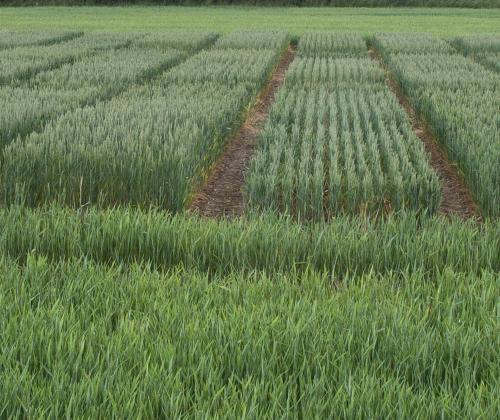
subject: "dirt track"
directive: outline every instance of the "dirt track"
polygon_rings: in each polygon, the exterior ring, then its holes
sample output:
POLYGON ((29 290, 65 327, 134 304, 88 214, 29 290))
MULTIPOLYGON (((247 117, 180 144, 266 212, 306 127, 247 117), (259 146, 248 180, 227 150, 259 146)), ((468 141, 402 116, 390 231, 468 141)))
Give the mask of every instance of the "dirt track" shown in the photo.
POLYGON ((245 206, 242 189, 244 184, 244 177, 255 148, 259 134, 262 128, 279 89, 283 84, 286 71, 295 56, 295 49, 290 45, 278 64, 268 83, 258 98, 256 103, 249 113, 245 121, 236 134, 229 142, 225 150, 216 164, 206 183, 196 195, 190 207, 190 211, 197 213, 203 216, 213 218, 239 216, 243 214, 245 206))
POLYGON ((438 210, 440 214, 447 215, 456 215, 463 219, 474 218, 481 221, 480 211, 464 181, 452 163, 450 162, 423 120, 417 114, 410 102, 394 79, 378 53, 374 50, 370 48, 369 53, 371 58, 379 62, 386 75, 386 82, 390 89, 396 96, 400 104, 407 114, 411 122, 413 130, 417 136, 422 142, 428 154, 430 164, 437 174, 441 183, 441 190, 442 200, 438 210))

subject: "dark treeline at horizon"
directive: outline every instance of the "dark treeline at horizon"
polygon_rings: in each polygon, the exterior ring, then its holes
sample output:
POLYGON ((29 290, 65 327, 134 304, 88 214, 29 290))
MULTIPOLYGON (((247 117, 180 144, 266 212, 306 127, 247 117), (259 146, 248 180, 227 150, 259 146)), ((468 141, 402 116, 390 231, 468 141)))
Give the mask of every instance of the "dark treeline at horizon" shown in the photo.
POLYGON ((333 7, 452 7, 475 8, 500 8, 500 0, 0 0, 0 5, 7 6, 98 6, 147 5, 167 5, 190 6, 232 5, 253 6, 283 6, 306 7, 326 6, 333 7))

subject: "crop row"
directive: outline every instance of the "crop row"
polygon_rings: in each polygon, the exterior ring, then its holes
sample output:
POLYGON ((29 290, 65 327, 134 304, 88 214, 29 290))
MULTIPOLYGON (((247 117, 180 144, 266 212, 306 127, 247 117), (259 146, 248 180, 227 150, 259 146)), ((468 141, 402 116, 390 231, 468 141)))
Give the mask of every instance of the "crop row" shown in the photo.
POLYGON ((227 274, 234 270, 245 272, 263 271, 269 273, 298 272, 309 269, 327 272, 339 278, 347 275, 374 272, 382 274, 393 272, 404 273, 416 270, 434 274, 450 268, 457 272, 478 274, 485 270, 500 272, 500 221, 487 220, 482 224, 452 219, 446 222, 442 217, 418 218, 411 212, 375 221, 370 218, 339 216, 327 223, 297 224, 288 218, 265 215, 255 218, 218 221, 205 220, 183 214, 172 215, 162 211, 127 208, 99 209, 92 207, 78 211, 56 206, 32 209, 14 207, 0 209, 0 254, 24 262, 28 254, 33 253, 53 261, 64 259, 85 259, 108 264, 132 264, 137 261, 164 270, 181 265, 187 269, 213 273, 227 274))
MULTIPOLYGON (((213 41, 215 36, 211 33, 199 33, 190 37, 178 32, 134 35, 101 33, 86 35, 74 41, 90 47, 90 52, 77 60, 52 70, 43 71, 24 81, 17 87, 0 87, 0 103, 4 104, 0 124, 0 149, 18 136, 23 137, 32 132, 41 129, 46 121, 62 113, 99 100, 104 100, 130 87, 132 83, 147 80, 163 70, 174 65, 191 53, 213 41), (176 50, 166 47, 178 41, 182 49, 176 50)), ((72 45, 72 52, 78 49, 72 45)))
POLYGON ((500 79, 498 75, 490 71, 479 64, 463 56, 456 53, 452 54, 444 54, 440 53, 434 54, 417 54, 409 53, 407 54, 391 54, 383 56, 387 59, 388 64, 393 72, 400 82, 404 84, 405 89, 414 91, 420 89, 427 89, 436 87, 442 89, 449 89, 450 91, 463 89, 465 86, 476 87, 480 90, 495 90, 500 88, 500 79))
POLYGON ((385 54, 392 53, 407 53, 409 52, 417 54, 438 54, 453 53, 454 51, 453 47, 443 39, 439 39, 428 33, 377 33, 371 39, 379 51, 385 54))
POLYGON ((122 49, 103 52, 71 64, 67 64, 57 69, 39 73, 29 81, 29 85, 35 88, 47 88, 55 90, 68 90, 85 89, 90 97, 106 98, 111 95, 115 95, 128 86, 143 79, 147 80, 166 69, 179 63, 184 56, 180 51, 172 49, 159 51, 155 49, 137 48, 122 49))
POLYGON ((320 83, 324 86, 332 89, 338 89, 344 82, 348 85, 355 83, 372 83, 384 81, 384 73, 375 61, 369 60, 365 57, 363 58, 348 58, 316 57, 296 58, 289 68, 286 79, 287 84, 300 85, 304 84, 313 85, 320 83))
POLYGON ((7 48, 12 48, 26 46, 35 46, 48 45, 68 40, 82 35, 82 32, 72 31, 56 31, 48 30, 26 31, 12 31, 0 30, 0 49, 7 48))
POLYGON ((366 55, 366 43, 358 34, 352 33, 313 32, 309 32, 300 37, 297 52, 299 56, 304 57, 365 57, 366 55))
POLYGON ((463 52, 468 55, 474 55, 479 53, 492 52, 500 52, 500 35, 469 35, 455 38, 451 42, 455 47, 463 52))
POLYGON ((5 149, 2 179, 2 196, 6 204, 20 201, 28 205, 36 205, 50 201, 59 201, 71 206, 80 206, 88 203, 112 206, 122 203, 146 207, 157 206, 175 211, 184 207, 193 186, 201 181, 205 171, 214 160, 231 131, 240 120, 245 107, 267 78, 281 51, 238 49, 213 49, 199 53, 148 85, 135 88, 106 103, 73 111, 48 124, 42 132, 33 134, 24 141, 16 141, 5 149))
POLYGON ((2 371, 0 386, 0 405, 6 417, 95 418, 191 418, 195 412, 211 418, 238 418, 247 411, 257 418, 329 418, 336 415, 347 418, 453 418, 495 418, 498 407, 498 298, 500 287, 496 273, 458 274, 449 269, 431 278, 425 273, 348 276, 348 287, 335 288, 328 277, 317 273, 268 277, 260 272, 245 276, 236 270, 226 277, 180 270, 161 273, 146 267, 100 266, 83 260, 48 264, 45 258, 32 254, 23 267, 1 257, 0 262, 0 312, 2 371))
POLYGON ((478 54, 476 57, 477 61, 486 67, 498 73, 500 73, 500 53, 481 53, 483 54, 478 54))
POLYGON ((192 31, 170 31, 166 32, 159 32, 142 34, 133 40, 132 45, 134 47, 140 48, 175 49, 196 52, 209 46, 215 42, 219 35, 217 33, 201 31, 200 32, 192 31))
POLYGON ((5 105, 0 121, 0 149, 19 136, 23 137, 35 130, 40 130, 47 121, 65 111, 69 111, 78 107, 94 103, 97 99, 104 100, 128 88, 131 84, 149 79, 163 70, 176 64, 184 57, 184 53, 175 50, 139 49, 121 48, 97 52, 71 63, 67 63, 56 69, 40 72, 18 87, 0 87, 0 103, 5 105))
POLYGON ((42 127, 46 121, 61 114, 67 110, 76 108, 84 102, 84 98, 88 96, 88 91, 79 89, 74 91, 46 89, 40 88, 40 89, 0 87, 0 107, 2 111, 0 114, 0 152, 8 144, 18 137, 23 137, 42 127))
POLYGON ((67 205, 78 206, 88 203, 94 203, 103 205, 132 204, 145 206, 154 205, 173 210, 181 209, 190 190, 193 175, 200 172, 203 162, 213 157, 249 99, 248 92, 245 86, 222 89, 219 84, 198 84, 175 88, 157 88, 153 97, 130 95, 114 99, 107 103, 99 103, 95 106, 76 110, 47 125, 41 133, 34 133, 23 142, 18 141, 5 148, 4 155, 2 192, 6 203, 12 203, 16 198, 28 205, 36 205, 47 201, 60 200, 67 205))
POLYGON ((45 46, 29 46, 0 50, 0 66, 2 69, 0 76, 0 84, 19 84, 37 73, 37 72, 52 69, 66 63, 71 63, 100 51, 115 48, 120 48, 129 45, 134 36, 125 34, 96 34, 87 34, 67 41, 45 46))
POLYGON ((255 49, 209 49, 195 55, 186 61, 183 65, 179 66, 162 76, 161 81, 162 85, 189 83, 212 82, 223 83, 231 86, 243 83, 251 83, 256 87, 261 86, 263 82, 267 79, 271 70, 282 52, 282 49, 269 50, 263 49, 259 50, 255 49))
POLYGON ((289 35, 285 32, 269 31, 265 32, 235 31, 219 39, 215 44, 215 48, 222 49, 226 48, 233 49, 264 49, 281 51, 287 47, 289 40, 289 35))
POLYGON ((316 90, 287 89, 286 93, 280 96, 259 144, 259 150, 247 179, 248 193, 252 205, 300 215, 308 219, 321 219, 325 211, 329 217, 342 212, 353 213, 368 212, 372 213, 390 209, 397 210, 408 208, 417 210, 427 208, 431 213, 435 211, 440 199, 439 182, 427 163, 422 146, 413 134, 403 111, 399 110, 395 99, 385 88, 377 91, 370 87, 337 90, 332 93, 320 88, 316 90))
POLYGON ((500 128, 500 116, 498 112, 500 108, 500 76, 459 53, 440 54, 404 54, 392 53, 390 46, 384 45, 383 39, 375 37, 375 45, 381 45, 385 60, 400 84, 409 96, 419 112, 426 118, 439 141, 443 143, 449 157, 457 163, 485 216, 500 216, 500 139, 498 135, 500 128))
POLYGON ((283 88, 271 112, 246 178, 246 196, 251 207, 282 212, 304 219, 322 220, 340 214, 378 213, 406 209, 436 211, 440 201, 440 189, 437 177, 428 165, 423 147, 412 131, 405 114, 385 85, 383 72, 375 62, 369 59, 365 47, 365 58, 308 57, 299 59, 290 66, 283 88))
POLYGON ((465 55, 471 57, 487 68, 500 73, 500 36, 496 35, 478 35, 474 36, 466 36, 453 39, 452 44, 465 55))
POLYGON ((2 70, 0 77, 0 83, 21 84, 27 79, 39 72, 56 68, 65 63, 71 63, 85 58, 100 51, 129 47, 136 48, 137 53, 140 49, 152 50, 150 49, 164 50, 175 49, 193 53, 210 45, 216 40, 217 34, 209 32, 199 32, 187 33, 175 32, 163 32, 151 34, 99 33, 89 33, 78 37, 74 34, 59 37, 61 41, 52 45, 36 46, 27 46, 3 50, 0 50, 0 63, 2 70))

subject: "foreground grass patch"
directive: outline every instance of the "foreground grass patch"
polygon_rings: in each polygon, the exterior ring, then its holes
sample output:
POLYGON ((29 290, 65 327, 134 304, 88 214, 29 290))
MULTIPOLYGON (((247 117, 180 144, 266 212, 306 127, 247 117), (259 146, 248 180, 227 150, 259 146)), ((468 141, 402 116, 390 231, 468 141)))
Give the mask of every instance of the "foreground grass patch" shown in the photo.
POLYGON ((162 274, 140 266, 108 268, 81 260, 49 264, 44 257, 29 256, 22 267, 4 258, 0 262, 0 357, 2 361, 2 380, 0 384, 0 413, 4 415, 38 417, 178 417, 203 415, 227 417, 347 417, 492 417, 498 408, 498 319, 495 314, 500 285, 498 276, 485 272, 480 275, 456 274, 449 270, 432 278, 420 273, 379 276, 374 274, 346 278, 346 284, 337 289, 329 278, 308 271, 299 277, 232 273, 224 277, 179 270, 162 274))
POLYGON ((100 211, 93 208, 76 211, 55 207, 31 210, 14 208, 0 210, 0 253, 22 261, 31 253, 47 257, 51 260, 85 258, 104 263, 149 263, 163 270, 178 266, 214 273, 226 274, 235 270, 249 272, 256 270, 272 273, 302 271, 308 267, 340 276, 372 272, 382 273, 422 270, 429 273, 441 272, 448 266, 459 272, 479 273, 484 270, 500 271, 500 222, 487 220, 483 225, 455 220, 450 222, 442 218, 417 218, 414 213, 400 214, 378 221, 360 218, 337 217, 329 224, 320 223, 303 226, 284 218, 266 216, 230 221, 218 222, 179 214, 173 216, 161 211, 145 211, 122 208, 100 211))

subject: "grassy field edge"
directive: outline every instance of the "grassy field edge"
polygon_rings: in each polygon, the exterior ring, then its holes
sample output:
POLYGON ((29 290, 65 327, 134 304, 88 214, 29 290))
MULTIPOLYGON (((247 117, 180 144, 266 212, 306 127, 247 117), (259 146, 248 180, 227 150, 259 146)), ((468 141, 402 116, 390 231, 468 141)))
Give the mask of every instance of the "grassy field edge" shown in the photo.
POLYGON ((443 36, 452 36, 471 33, 500 33, 500 9, 422 8, 331 8, 325 7, 311 8, 222 6, 200 7, 155 6, 79 7, 48 7, 0 7, 0 24, 3 29, 27 30, 47 28, 58 29, 79 29, 89 31, 157 31, 174 29, 195 30, 207 29, 225 32, 241 29, 264 30, 283 30, 297 36, 308 30, 355 31, 365 34, 370 34, 378 31, 427 32, 443 36))

